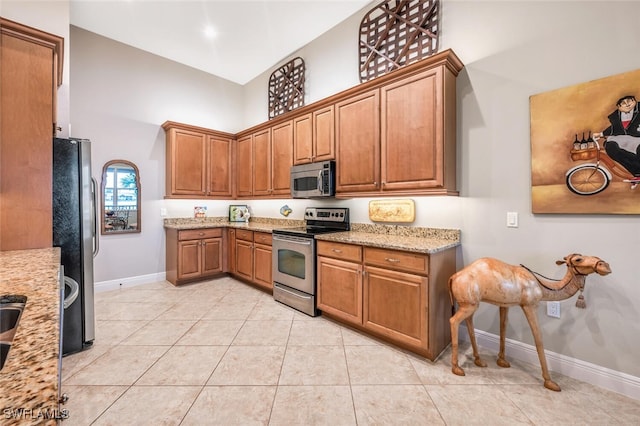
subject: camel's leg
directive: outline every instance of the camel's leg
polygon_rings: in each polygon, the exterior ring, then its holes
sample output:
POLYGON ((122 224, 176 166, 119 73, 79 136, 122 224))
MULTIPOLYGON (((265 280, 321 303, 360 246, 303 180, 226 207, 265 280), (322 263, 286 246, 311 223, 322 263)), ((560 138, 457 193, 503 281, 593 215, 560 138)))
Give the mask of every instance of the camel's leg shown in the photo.
POLYGON ((475 335, 475 330, 473 322, 473 315, 471 315, 466 319, 466 323, 469 335, 473 350, 474 362, 476 366, 483 367, 487 367, 487 365, 480 357, 476 340, 475 335))
POLYGON ((540 331, 537 320, 536 310, 536 306, 524 306, 523 304, 522 308, 528 321, 532 331, 538 355, 542 370, 542 375, 544 379, 544 386, 549 389, 555 391, 561 391, 559 385, 552 381, 549 374, 540 331))
POLYGON ((500 343, 499 352, 498 356, 497 363, 500 367, 509 368, 510 364, 505 358, 505 345, 506 331, 508 319, 508 307, 499 307, 500 315, 500 343))
POLYGON ((474 313, 477 309, 477 305, 459 305, 457 311, 450 319, 452 346, 452 356, 451 360, 452 368, 452 372, 457 375, 464 376, 465 374, 463 369, 458 364, 458 336, 459 326, 462 321, 474 313))

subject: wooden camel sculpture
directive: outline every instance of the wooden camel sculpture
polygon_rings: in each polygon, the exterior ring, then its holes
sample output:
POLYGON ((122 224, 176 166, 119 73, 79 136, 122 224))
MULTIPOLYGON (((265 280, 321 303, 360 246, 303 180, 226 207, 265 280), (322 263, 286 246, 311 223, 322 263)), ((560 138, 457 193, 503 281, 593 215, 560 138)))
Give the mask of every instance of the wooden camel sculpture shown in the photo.
MULTIPOLYGON (((609 264, 597 257, 571 254, 556 262, 557 265, 567 264, 567 271, 563 279, 557 281, 537 276, 526 267, 510 265, 493 258, 481 258, 455 274, 449 279, 449 288, 452 305, 456 301, 458 305, 457 312, 450 318, 452 345, 452 372, 457 375, 464 376, 464 371, 458 364, 458 331, 460 323, 465 319, 473 350, 474 362, 477 366, 486 367, 486 363, 480 358, 476 342, 472 316, 478 308, 481 301, 500 306, 500 345, 497 364, 502 367, 511 367, 505 357, 505 335, 507 324, 508 307, 518 305, 522 308, 530 326, 534 338, 546 388, 560 392, 560 387, 551 380, 548 370, 540 331, 536 314, 536 309, 539 301, 555 301, 564 300, 584 289, 586 276, 594 272, 604 276, 611 272, 609 264)), ((583 299, 578 300, 584 305, 583 299)))

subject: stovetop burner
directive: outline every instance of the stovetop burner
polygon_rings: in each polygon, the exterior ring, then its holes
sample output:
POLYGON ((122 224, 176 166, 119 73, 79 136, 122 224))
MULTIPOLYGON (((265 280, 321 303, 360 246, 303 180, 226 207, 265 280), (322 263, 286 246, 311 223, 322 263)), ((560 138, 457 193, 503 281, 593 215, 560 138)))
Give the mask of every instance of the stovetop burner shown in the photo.
POLYGON ((306 208, 304 214, 306 225, 301 227, 276 229, 272 230, 274 234, 279 234, 298 235, 302 236, 307 235, 311 236, 324 233, 348 231, 350 229, 349 212, 349 208, 318 208, 306 208))

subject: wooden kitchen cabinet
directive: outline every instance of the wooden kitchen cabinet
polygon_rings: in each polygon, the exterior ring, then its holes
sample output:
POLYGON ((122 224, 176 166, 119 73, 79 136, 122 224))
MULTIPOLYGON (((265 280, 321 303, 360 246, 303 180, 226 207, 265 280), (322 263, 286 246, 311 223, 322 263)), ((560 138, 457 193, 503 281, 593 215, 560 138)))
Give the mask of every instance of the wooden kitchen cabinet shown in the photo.
POLYGON ((441 60, 429 66, 407 68, 403 71, 398 71, 394 79, 392 73, 375 88, 367 92, 356 94, 336 104, 337 186, 337 196, 422 195, 457 195, 456 182, 456 86, 455 79, 462 64, 453 56, 441 56, 441 60))
POLYGON ((271 128, 272 136, 272 151, 270 156, 272 160, 271 175, 272 183, 272 187, 271 195, 281 195, 290 196, 290 170, 293 163, 293 122, 290 120, 275 126, 271 128))
POLYGON ((272 145, 271 128, 267 128, 253 134, 253 196, 266 196, 271 194, 273 189, 272 182, 272 145))
POLYGON ((56 134, 56 92, 62 81, 62 72, 64 39, 15 22, 0 18, 0 191, 2 198, 0 205, 0 250, 16 250, 52 247, 52 185, 53 139, 56 134))
POLYGON ((418 253, 325 241, 317 241, 318 287, 318 307, 324 314, 434 360, 450 342, 449 320, 451 312, 448 290, 448 279, 456 270, 455 248, 431 254, 418 253))
POLYGON ((230 198, 232 194, 232 159, 233 135, 174 122, 167 121, 162 126, 166 133, 166 198, 230 198))
POLYGON ((362 249, 360 246, 336 243, 330 243, 318 240, 317 247, 317 308, 322 311, 350 324, 363 325, 363 286, 361 256, 362 249))
POLYGON ((237 193, 237 197, 247 197, 253 195, 253 138, 251 134, 237 139, 236 146, 236 161, 235 174, 237 193))
POLYGON ((254 232, 254 275, 253 279, 254 283, 270 290, 273 290, 272 267, 272 234, 261 232, 254 232))
POLYGON ((293 163, 293 130, 291 120, 283 123, 257 131, 239 138, 237 142, 237 163, 236 167, 237 193, 238 197, 290 196, 290 169, 293 163))
POLYGON ((374 89, 347 99, 336 104, 336 144, 337 148, 336 163, 336 192, 341 193, 378 191, 380 181, 380 134, 379 130, 380 110, 379 89, 374 89))
POLYGON ((294 164, 304 164, 308 163, 335 159, 335 129, 334 106, 330 105, 293 119, 294 134, 294 164))
POLYGON ((222 228, 213 228, 209 229, 200 229, 184 230, 166 229, 166 235, 167 239, 166 246, 167 280, 175 285, 215 275, 223 272, 223 261, 224 245, 222 228))
POLYGON ((271 234, 262 232, 254 232, 249 230, 239 229, 235 231, 235 248, 233 256, 235 259, 235 267, 233 272, 236 276, 266 289, 272 290, 272 252, 271 247, 272 241, 271 234))

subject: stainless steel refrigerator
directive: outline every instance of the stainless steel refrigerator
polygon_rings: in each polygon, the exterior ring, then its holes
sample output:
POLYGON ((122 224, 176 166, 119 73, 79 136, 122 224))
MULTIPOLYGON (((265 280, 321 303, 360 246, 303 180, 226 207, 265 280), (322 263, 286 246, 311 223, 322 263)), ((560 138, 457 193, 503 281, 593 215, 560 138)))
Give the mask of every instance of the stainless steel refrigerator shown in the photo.
POLYGON ((55 138, 53 142, 53 246, 61 248, 61 261, 65 275, 64 280, 65 288, 62 335, 62 355, 74 353, 90 347, 95 337, 93 259, 98 249, 96 213, 96 184, 91 175, 91 144, 89 140, 77 139, 61 139, 55 138))

